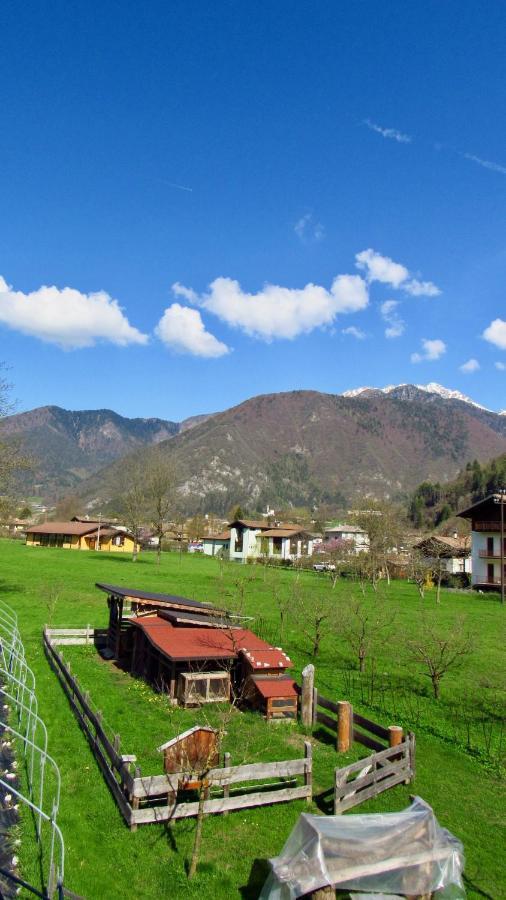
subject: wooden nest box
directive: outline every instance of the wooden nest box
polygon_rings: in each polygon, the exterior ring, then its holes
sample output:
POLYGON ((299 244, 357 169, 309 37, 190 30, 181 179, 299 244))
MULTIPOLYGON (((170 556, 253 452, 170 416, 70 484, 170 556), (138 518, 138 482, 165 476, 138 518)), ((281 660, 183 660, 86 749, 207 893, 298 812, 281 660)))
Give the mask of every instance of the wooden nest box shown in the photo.
POLYGON ((164 752, 164 773, 169 774, 182 773, 181 787, 185 789, 196 789, 200 787, 201 781, 200 775, 219 765, 219 731, 207 726, 195 726, 157 748, 159 752, 164 752))

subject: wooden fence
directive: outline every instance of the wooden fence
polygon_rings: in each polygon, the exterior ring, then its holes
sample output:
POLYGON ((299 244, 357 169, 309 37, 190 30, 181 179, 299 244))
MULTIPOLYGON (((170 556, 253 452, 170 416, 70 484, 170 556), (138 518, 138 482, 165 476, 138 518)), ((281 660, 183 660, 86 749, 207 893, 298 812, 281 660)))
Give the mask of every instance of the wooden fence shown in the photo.
POLYGON ((351 704, 346 701, 333 702, 314 689, 313 696, 313 723, 322 724, 335 734, 337 747, 340 752, 346 752, 353 741, 357 742, 374 751, 381 751, 390 746, 394 746, 402 735, 402 729, 397 726, 384 727, 355 712, 351 704))
MULTIPOLYGON (((120 754, 120 737, 116 734, 112 741, 104 730, 101 713, 92 709, 89 694, 82 690, 76 677, 71 674, 70 667, 55 648, 59 645, 90 643, 98 633, 89 627, 85 629, 45 629, 43 633, 44 648, 50 665, 57 677, 92 750, 106 782, 126 822, 133 831, 138 825, 173 820, 198 814, 198 802, 178 802, 177 793, 181 783, 190 779, 190 773, 165 774, 142 776, 139 766, 132 775, 131 768, 137 761, 134 755, 120 754)), ((230 755, 226 753, 227 765, 222 768, 213 768, 205 775, 206 785, 205 815, 302 799, 312 802, 312 748, 310 742, 305 742, 305 757, 300 759, 230 766, 230 755)))
POLYGON ((334 792, 334 814, 339 814, 369 799, 390 788, 402 783, 407 784, 415 777, 415 734, 409 733, 405 740, 395 746, 390 747, 335 771, 334 792))

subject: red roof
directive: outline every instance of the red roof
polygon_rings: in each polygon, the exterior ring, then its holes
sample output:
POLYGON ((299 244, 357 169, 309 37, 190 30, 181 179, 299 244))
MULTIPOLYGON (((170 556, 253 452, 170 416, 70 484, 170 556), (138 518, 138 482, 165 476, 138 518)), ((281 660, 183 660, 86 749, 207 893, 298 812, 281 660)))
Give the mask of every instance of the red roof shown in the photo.
POLYGON ((201 659, 233 659, 242 651, 248 652, 263 660, 269 658, 269 667, 287 667, 292 665, 279 648, 273 648, 251 631, 239 628, 177 627, 157 615, 153 615, 129 620, 133 625, 141 629, 151 643, 172 660, 201 659))
POLYGON ((263 678, 253 677, 253 682, 258 690, 265 699, 274 698, 281 698, 297 696, 296 683, 293 679, 275 677, 263 678))
POLYGON ((265 644, 260 648, 256 648, 245 646, 240 648, 253 669, 292 668, 293 664, 288 656, 283 652, 281 648, 273 648, 265 644))

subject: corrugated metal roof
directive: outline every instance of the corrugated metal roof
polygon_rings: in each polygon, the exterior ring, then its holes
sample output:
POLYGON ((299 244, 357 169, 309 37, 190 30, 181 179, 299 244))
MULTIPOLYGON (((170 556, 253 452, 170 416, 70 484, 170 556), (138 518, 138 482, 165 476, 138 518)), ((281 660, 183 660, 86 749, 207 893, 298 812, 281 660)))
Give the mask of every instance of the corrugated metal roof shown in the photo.
POLYGON ((216 611, 212 604, 208 603, 204 603, 175 595, 171 595, 146 591, 137 589, 97 582, 95 586, 109 594, 120 597, 147 601, 151 600, 179 606, 185 606, 216 611))

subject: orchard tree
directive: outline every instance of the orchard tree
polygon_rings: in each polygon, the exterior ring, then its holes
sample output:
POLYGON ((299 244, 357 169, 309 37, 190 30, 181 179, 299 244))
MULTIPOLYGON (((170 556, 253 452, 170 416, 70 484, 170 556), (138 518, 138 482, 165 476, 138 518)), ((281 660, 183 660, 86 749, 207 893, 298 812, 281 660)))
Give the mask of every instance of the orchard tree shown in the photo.
POLYGON ((430 619, 424 615, 419 626, 417 638, 407 642, 408 650, 411 659, 420 665, 424 675, 430 678, 435 699, 439 700, 441 681, 448 671, 457 669, 474 650, 474 642, 463 618, 457 619, 450 627, 444 626, 435 619, 430 619))
POLYGON ((337 618, 336 605, 334 596, 326 592, 311 592, 300 589, 294 593, 292 607, 293 618, 297 624, 299 632, 309 641, 311 649, 311 655, 315 660, 320 652, 322 642, 329 635, 333 633, 337 618))
POLYGON ((391 635, 395 619, 395 614, 390 605, 381 600, 375 603, 368 603, 362 599, 351 598, 341 603, 339 610, 338 632, 345 640, 358 662, 359 671, 364 672, 366 659, 371 655, 383 644, 388 640, 391 635))
POLYGON ((162 450, 158 448, 150 454, 144 467, 144 482, 143 493, 147 517, 151 524, 158 540, 157 549, 157 563, 160 565, 163 539, 169 528, 170 516, 174 514, 177 496, 177 483, 176 470, 173 463, 162 450))

